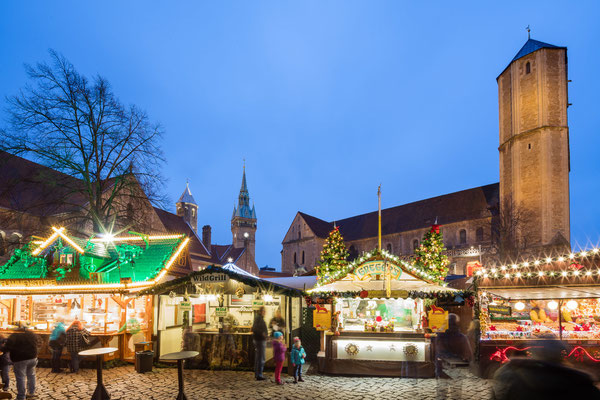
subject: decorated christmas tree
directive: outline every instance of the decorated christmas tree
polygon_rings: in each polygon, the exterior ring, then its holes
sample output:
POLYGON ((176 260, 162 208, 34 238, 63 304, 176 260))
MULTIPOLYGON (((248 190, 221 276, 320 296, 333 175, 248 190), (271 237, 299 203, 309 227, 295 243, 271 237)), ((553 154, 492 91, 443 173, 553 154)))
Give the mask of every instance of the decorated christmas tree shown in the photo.
POLYGON ((444 254, 445 248, 442 235, 440 232, 439 225, 433 225, 430 231, 425 234, 421 243, 415 250, 415 265, 430 275, 436 280, 442 281, 447 276, 449 262, 448 257, 444 254))
POLYGON ((349 255, 346 249, 343 238, 339 231, 339 227, 335 227, 330 233, 324 244, 321 254, 320 263, 316 268, 319 281, 328 280, 337 272, 344 269, 347 265, 347 258, 349 255))

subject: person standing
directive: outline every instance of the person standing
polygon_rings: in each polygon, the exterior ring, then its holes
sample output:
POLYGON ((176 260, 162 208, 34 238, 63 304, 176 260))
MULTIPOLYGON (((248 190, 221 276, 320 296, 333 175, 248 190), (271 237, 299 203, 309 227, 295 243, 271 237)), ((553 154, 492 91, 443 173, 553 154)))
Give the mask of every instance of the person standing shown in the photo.
POLYGON ((281 374, 283 366, 285 360, 286 348, 285 344, 283 341, 283 334, 277 330, 273 335, 274 339, 273 342, 273 347, 275 366, 275 371, 274 375, 275 381, 278 385, 282 385, 281 374))
POLYGON ((52 357, 51 364, 52 368, 51 372, 56 373, 62 372, 61 365, 61 360, 63 349, 66 343, 66 335, 65 326, 62 320, 58 320, 49 338, 49 346, 52 352, 52 357))
POLYGON ((252 328, 253 342, 255 349, 255 363, 254 368, 256 380, 265 380, 263 373, 265 361, 266 343, 268 332, 264 317, 266 313, 266 309, 263 305, 258 311, 253 323, 252 328))
POLYGON ((0 357, 0 363, 3 391, 8 391, 10 384, 10 367, 12 364, 10 357, 10 354, 7 348, 7 338, 1 335, 0 336, 0 351, 3 353, 0 357))
POLYGON ((293 374, 294 378, 294 383, 300 382, 304 382, 302 375, 302 367, 305 362, 306 354, 305 350, 302 346, 300 338, 296 337, 294 339, 294 343, 292 348, 290 357, 294 370, 293 374))
POLYGON ((270 321, 269 323, 269 327, 272 331, 272 335, 276 332, 281 332, 283 335, 285 328, 285 321, 282 316, 281 312, 278 308, 276 312, 275 311, 275 315, 270 321))
POLYGON ((13 368, 16 380, 17 390, 17 400, 34 399, 38 397, 35 395, 36 385, 36 370, 39 341, 38 337, 33 332, 23 327, 21 332, 16 332, 10 335, 7 341, 6 347, 10 353, 10 357, 13 363, 13 368))
POLYGON ((70 371, 76 374, 79 370, 79 365, 80 359, 79 352, 82 351, 87 347, 89 342, 88 338, 90 333, 85 329, 83 327, 81 321, 75 320, 66 331, 66 346, 70 356, 70 371))

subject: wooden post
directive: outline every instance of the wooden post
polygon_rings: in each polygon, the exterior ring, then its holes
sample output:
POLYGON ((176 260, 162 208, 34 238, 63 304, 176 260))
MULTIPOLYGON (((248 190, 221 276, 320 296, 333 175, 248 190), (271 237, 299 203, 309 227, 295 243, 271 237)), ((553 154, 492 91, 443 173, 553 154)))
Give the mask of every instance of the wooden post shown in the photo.
POLYGON ((33 323, 33 301, 32 296, 28 296, 27 299, 28 309, 29 307, 28 314, 28 318, 31 323, 33 323))

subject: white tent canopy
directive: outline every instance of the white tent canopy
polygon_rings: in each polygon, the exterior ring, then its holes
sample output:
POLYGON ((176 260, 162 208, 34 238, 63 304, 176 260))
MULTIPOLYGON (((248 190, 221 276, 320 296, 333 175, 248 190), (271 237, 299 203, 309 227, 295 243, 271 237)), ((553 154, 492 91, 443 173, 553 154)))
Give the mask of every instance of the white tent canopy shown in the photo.
MULTIPOLYGON (((310 293, 327 292, 348 292, 380 290, 386 290, 386 282, 383 280, 357 281, 345 280, 340 280, 335 282, 315 288, 309 291, 310 293)), ((416 279, 412 279, 408 280, 405 279, 401 280, 391 280, 391 290, 393 291, 400 290, 429 292, 457 292, 456 289, 441 286, 416 279)))

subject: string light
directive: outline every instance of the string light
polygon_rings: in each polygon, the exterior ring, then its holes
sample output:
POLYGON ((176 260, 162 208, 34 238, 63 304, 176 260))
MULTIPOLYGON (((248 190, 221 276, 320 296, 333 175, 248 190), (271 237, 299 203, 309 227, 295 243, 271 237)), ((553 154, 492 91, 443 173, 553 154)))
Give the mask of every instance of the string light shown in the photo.
POLYGON ((80 253, 83 254, 84 250, 71 239, 66 235, 63 233, 64 229, 65 228, 58 229, 54 227, 51 228, 63 239, 80 253))

